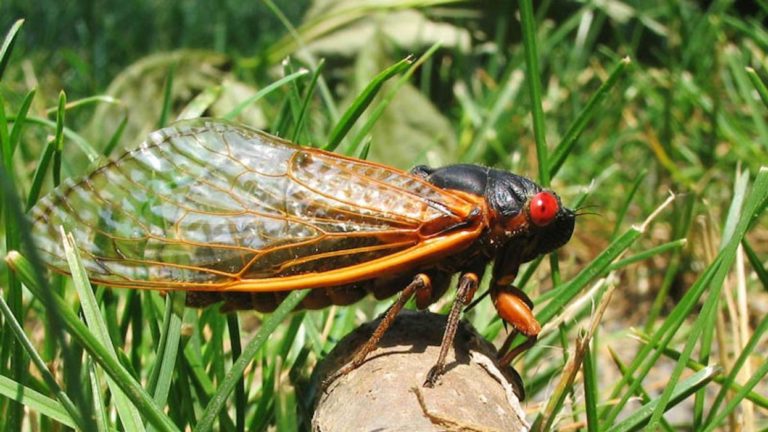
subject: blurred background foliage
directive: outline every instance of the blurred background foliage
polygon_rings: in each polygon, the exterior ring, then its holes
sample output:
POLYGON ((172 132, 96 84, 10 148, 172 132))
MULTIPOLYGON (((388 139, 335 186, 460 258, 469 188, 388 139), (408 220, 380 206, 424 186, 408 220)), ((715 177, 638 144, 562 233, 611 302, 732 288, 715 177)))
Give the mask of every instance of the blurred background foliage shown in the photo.
MULTIPOLYGON (((175 50, 184 48, 212 50, 232 56, 252 55, 263 50, 285 34, 285 28, 264 3, 231 1, 194 1, 176 2, 150 1, 52 1, 30 2, 11 0, 0 4, 0 21, 5 29, 17 19, 23 17, 29 23, 20 44, 25 49, 16 51, 16 55, 32 60, 36 65, 46 65, 44 78, 48 78, 52 88, 66 88, 73 99, 103 91, 123 69, 150 53, 175 50)), ((282 2, 281 10, 291 22, 299 22, 309 6, 309 0, 282 2)))

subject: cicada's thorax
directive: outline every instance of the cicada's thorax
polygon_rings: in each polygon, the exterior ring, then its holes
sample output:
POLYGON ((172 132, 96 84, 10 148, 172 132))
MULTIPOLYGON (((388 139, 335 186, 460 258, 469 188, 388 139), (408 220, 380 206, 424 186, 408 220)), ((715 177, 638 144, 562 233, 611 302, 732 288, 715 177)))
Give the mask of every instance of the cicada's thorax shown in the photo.
POLYGON ((469 252, 470 256, 482 256, 489 260, 494 259, 510 240, 525 233, 529 226, 527 215, 524 210, 528 197, 541 191, 540 187, 526 178, 502 171, 476 165, 460 164, 434 169, 419 165, 413 169, 412 173, 443 189, 456 190, 482 198, 484 202, 483 217, 486 230, 477 240, 469 252))
POLYGON ((575 216, 573 211, 562 206, 559 197, 551 191, 544 190, 530 179, 504 171, 475 165, 462 164, 435 169, 421 166, 414 168, 413 172, 440 188, 457 190, 484 198, 486 207, 485 214, 487 229, 468 250, 453 257, 455 263, 452 267, 457 271, 465 271, 467 267, 481 275, 485 264, 494 261, 494 284, 507 285, 514 279, 521 264, 532 260, 538 256, 553 251, 566 243, 574 232, 575 216))

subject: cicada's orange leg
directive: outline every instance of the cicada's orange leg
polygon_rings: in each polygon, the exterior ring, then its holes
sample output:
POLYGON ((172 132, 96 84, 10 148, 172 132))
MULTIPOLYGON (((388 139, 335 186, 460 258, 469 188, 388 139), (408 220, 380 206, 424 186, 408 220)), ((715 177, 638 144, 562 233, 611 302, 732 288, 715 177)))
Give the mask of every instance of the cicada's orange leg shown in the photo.
POLYGON ((503 365, 508 365, 520 354, 532 346, 536 341, 541 330, 541 326, 536 319, 532 311, 533 304, 526 294, 521 290, 513 286, 497 286, 491 290, 491 294, 495 308, 503 320, 511 325, 515 331, 511 332, 505 341, 500 350, 501 357, 499 363, 503 365), (511 350, 510 346, 518 331, 529 339, 511 350))
POLYGON ((441 349, 435 365, 431 368, 423 385, 432 388, 439 378, 444 373, 445 367, 445 360, 449 350, 452 346, 458 326, 461 312, 471 301, 477 289, 479 282, 479 278, 477 274, 473 273, 463 273, 457 288, 457 295, 447 319, 446 327, 441 344, 441 349))
POLYGON ((417 274, 412 281, 406 288, 402 290, 398 298, 389 308, 384 315, 381 321, 368 340, 358 351, 352 360, 333 374, 323 382, 323 388, 327 389, 329 385, 337 379, 347 374, 362 365, 369 353, 376 349, 380 340, 391 326, 398 314, 410 299, 415 295, 420 298, 428 297, 431 295, 432 285, 430 278, 425 274, 417 274))

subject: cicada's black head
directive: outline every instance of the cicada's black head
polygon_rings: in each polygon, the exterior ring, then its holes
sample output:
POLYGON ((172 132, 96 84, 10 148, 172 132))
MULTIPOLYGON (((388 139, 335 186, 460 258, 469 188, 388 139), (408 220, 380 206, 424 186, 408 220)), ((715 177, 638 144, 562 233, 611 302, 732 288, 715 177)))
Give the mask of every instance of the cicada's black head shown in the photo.
POLYGON ((502 230, 509 243, 508 247, 516 248, 520 263, 529 261, 540 255, 551 252, 562 246, 570 240, 575 226, 575 212, 563 206, 558 195, 551 191, 542 189, 539 185, 527 178, 502 171, 490 170, 486 190, 486 199, 497 215, 497 229, 502 230))
POLYGON ((455 189, 484 197, 493 216, 494 222, 490 229, 488 254, 495 256, 497 271, 506 272, 497 276, 502 277, 516 273, 520 264, 530 261, 541 255, 554 251, 569 241, 574 230, 575 222, 575 213, 562 205, 560 198, 554 192, 544 189, 529 179, 508 172, 475 165, 454 165, 448 167, 433 169, 421 166, 414 168, 413 173, 442 188, 455 189))
POLYGON ((503 244, 497 252, 494 268, 494 278, 496 285, 510 285, 517 274, 520 265, 557 249, 569 241, 573 233, 575 225, 575 213, 562 205, 560 198, 553 191, 545 190, 527 178, 496 170, 489 178, 487 200, 496 211, 498 216, 496 229, 501 231, 503 244))

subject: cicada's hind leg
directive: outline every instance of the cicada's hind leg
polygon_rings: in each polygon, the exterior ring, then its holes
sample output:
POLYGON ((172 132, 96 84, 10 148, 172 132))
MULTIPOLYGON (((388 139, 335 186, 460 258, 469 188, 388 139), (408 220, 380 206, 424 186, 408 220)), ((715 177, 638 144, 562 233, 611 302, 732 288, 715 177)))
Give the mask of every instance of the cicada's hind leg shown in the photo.
POLYGON ((445 361, 449 350, 453 345, 460 318, 461 311, 470 303, 477 289, 479 282, 479 276, 474 273, 464 273, 461 277, 457 289, 457 295, 447 319, 446 327, 441 344, 441 349, 437 360, 435 364, 430 370, 423 385, 426 387, 433 387, 439 378, 445 371, 445 361))
POLYGON ((503 320, 511 325, 515 331, 511 332, 501 347, 499 364, 508 365, 520 354, 535 344, 541 328, 532 311, 533 303, 523 291, 513 286, 497 286, 491 289, 491 294, 495 308, 503 320), (518 332, 527 337, 526 341, 510 350, 511 343, 518 332))
POLYGON ((354 370, 363 364, 368 354, 377 348, 379 342, 384 335, 391 326, 398 314, 414 295, 418 298, 431 297, 432 283, 430 277, 425 274, 417 274, 411 282, 403 289, 395 302, 391 305, 382 318, 379 324, 365 344, 357 351, 352 360, 333 374, 323 382, 323 387, 327 388, 332 382, 354 370))

